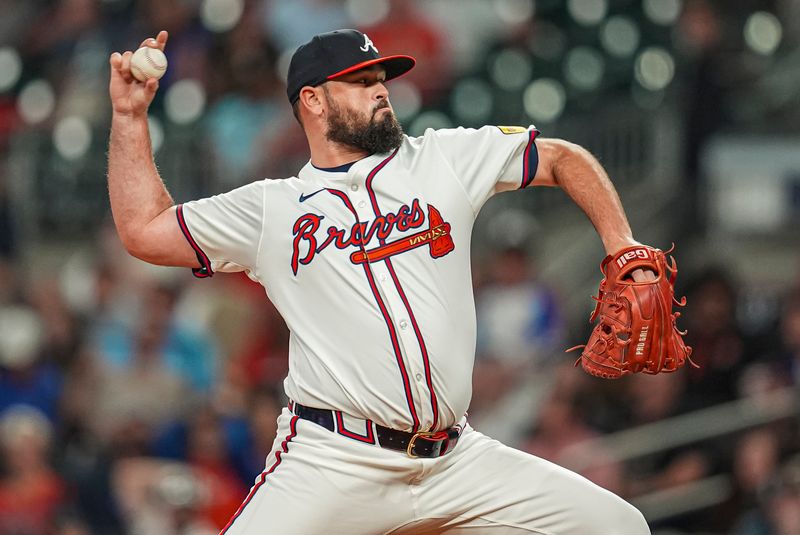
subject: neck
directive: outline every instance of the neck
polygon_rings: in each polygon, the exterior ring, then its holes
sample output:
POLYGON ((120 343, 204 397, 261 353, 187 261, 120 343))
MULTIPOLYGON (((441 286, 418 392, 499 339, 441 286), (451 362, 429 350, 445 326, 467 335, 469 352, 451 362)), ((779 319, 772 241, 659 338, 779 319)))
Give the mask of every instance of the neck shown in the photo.
POLYGON ((328 142, 319 146, 310 145, 311 153, 311 163, 317 167, 324 168, 330 168, 335 167, 359 160, 369 155, 366 151, 352 147, 334 143, 328 142))

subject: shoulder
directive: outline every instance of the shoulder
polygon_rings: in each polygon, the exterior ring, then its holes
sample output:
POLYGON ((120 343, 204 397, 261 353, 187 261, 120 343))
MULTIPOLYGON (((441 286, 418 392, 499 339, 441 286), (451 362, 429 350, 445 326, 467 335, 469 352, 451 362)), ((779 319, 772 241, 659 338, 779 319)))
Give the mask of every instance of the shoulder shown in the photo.
POLYGON ((414 138, 408 138, 411 143, 439 142, 458 141, 463 140, 471 143, 477 139, 487 138, 510 139, 519 136, 526 136, 532 132, 539 133, 535 126, 513 126, 491 125, 485 125, 479 128, 460 127, 436 129, 428 128, 421 136, 414 138))
POLYGON ((260 179, 221 193, 183 203, 183 207, 198 208, 209 206, 231 206, 248 207, 253 211, 271 199, 283 199, 291 196, 297 191, 301 182, 297 177, 281 179, 260 179))
MULTIPOLYGON (((431 128, 427 128, 419 137, 410 137, 408 138, 410 142, 423 142, 472 135, 480 129, 470 128, 459 126, 458 127, 448 128, 441 128, 437 129, 431 128)), ((491 128, 485 125, 482 129, 491 128)))
POLYGON ((283 193, 296 191, 302 185, 303 181, 297 177, 289 177, 280 179, 266 178, 254 181, 239 187, 231 191, 234 192, 246 191, 250 193, 255 192, 260 192, 266 195, 279 195, 283 193))
POLYGON ((421 135, 414 137, 410 136, 406 136, 401 150, 412 152, 420 152, 429 149, 434 151, 442 147, 459 143, 459 141, 469 142, 478 130, 471 128, 458 127, 454 128, 440 129, 427 128, 421 135))

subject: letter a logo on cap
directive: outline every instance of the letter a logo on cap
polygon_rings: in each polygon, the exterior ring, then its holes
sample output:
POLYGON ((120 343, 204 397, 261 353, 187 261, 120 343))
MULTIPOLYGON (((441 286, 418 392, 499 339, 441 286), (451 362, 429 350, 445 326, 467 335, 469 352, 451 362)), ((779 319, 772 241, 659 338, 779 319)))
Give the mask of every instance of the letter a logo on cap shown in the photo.
POLYGON ((367 52, 369 48, 372 48, 375 53, 379 53, 379 52, 369 37, 365 34, 364 35, 365 42, 364 45, 360 47, 360 51, 367 52))

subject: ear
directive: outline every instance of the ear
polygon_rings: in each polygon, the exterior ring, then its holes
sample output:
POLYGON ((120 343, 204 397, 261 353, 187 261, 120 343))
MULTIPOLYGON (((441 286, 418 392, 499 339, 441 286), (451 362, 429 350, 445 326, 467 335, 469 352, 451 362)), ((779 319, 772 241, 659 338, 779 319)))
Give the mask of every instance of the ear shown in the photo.
POLYGON ((327 103, 321 87, 304 86, 299 93, 299 98, 302 107, 305 107, 312 116, 321 116, 327 107, 327 103))

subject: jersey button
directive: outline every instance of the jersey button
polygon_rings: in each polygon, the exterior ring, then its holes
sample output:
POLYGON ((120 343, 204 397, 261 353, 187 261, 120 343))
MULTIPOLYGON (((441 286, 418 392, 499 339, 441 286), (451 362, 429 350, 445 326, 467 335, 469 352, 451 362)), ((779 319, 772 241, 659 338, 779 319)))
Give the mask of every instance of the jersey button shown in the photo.
POLYGON ((356 191, 358 191, 359 187, 357 184, 352 184, 350 189, 355 192, 356 191))
POLYGON ((408 325, 408 322, 405 320, 401 320, 399 323, 400 328, 404 330, 407 329, 408 325))
POLYGON ((415 378, 418 382, 422 380, 422 374, 418 373, 415 376, 415 378))
POLYGON ((387 278, 386 274, 381 274, 380 277, 379 276, 381 282, 386 282, 387 280, 387 278))
POLYGON ((360 208, 364 208, 366 206, 366 202, 364 200, 360 200, 362 201, 359 201, 358 206, 360 208))

